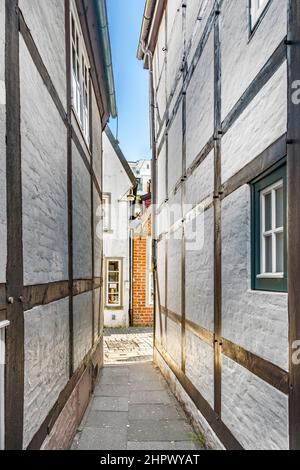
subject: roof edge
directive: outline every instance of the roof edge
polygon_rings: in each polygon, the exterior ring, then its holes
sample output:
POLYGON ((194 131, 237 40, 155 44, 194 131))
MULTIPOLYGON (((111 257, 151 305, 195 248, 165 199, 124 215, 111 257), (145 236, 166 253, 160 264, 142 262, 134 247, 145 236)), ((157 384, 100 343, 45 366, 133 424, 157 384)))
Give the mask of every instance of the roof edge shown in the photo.
POLYGON ((118 141, 117 141, 108 125, 107 125, 104 131, 110 142, 122 165, 128 177, 132 184, 134 190, 135 189, 136 189, 138 185, 137 181, 130 167, 128 162, 125 157, 119 145, 118 141))

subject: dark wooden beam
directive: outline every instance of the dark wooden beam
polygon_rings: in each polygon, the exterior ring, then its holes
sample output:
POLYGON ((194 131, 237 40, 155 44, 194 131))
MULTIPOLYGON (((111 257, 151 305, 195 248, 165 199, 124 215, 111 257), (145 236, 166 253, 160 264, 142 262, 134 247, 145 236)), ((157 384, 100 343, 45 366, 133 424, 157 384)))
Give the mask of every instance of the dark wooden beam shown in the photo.
POLYGON ((187 330, 206 343, 211 346, 214 347, 214 333, 195 323, 190 320, 186 320, 186 324, 187 330))
POLYGON ((224 355, 245 368, 261 379, 280 391, 285 394, 289 394, 289 376, 288 372, 266 360, 223 338, 221 339, 222 351, 224 355))
POLYGON ((7 301, 6 288, 6 284, 0 284, 0 311, 6 310, 7 306, 7 301))
POLYGON ((164 351, 161 345, 157 343, 156 349, 164 361, 171 370, 185 391, 189 396, 208 423, 209 425, 216 434, 227 450, 241 450, 243 449, 241 445, 232 433, 222 421, 217 413, 212 408, 189 379, 186 376, 181 369, 169 355, 166 351, 164 351))
POLYGON ((300 0, 288 0, 288 29, 287 42, 288 86, 288 142, 287 155, 288 177, 288 279, 289 305, 289 341, 290 383, 289 406, 289 416, 290 448, 293 450, 300 450, 300 366, 295 360, 293 356, 296 350, 296 341, 300 341, 300 291, 299 287, 300 271, 300 162, 300 111, 299 94, 298 95, 298 101, 295 96, 295 86, 299 91, 299 86, 297 84, 300 79, 300 0))
POLYGON ((67 180, 68 215, 68 274, 69 278, 68 282, 69 292, 69 376, 72 377, 74 370, 74 326, 73 303, 73 222, 73 176, 72 178, 73 168, 72 141, 72 111, 71 64, 71 48, 70 13, 70 0, 65 0, 65 34, 66 56, 66 75, 67 97, 67 180))
POLYGON ((68 297, 69 293, 69 281, 62 281, 46 284, 37 285, 31 286, 25 286, 23 289, 23 296, 24 310, 25 312, 30 310, 37 306, 46 305, 51 303, 62 299, 68 297))
POLYGON ((222 332, 222 259, 221 254, 222 250, 221 229, 221 202, 220 198, 221 186, 221 101, 221 54, 220 31, 220 8, 217 1, 215 5, 214 34, 214 333, 215 337, 214 348, 214 409, 218 416, 221 416, 221 412, 222 406, 221 402, 222 396, 221 392, 222 378, 222 362, 220 340, 222 332))
POLYGON ((6 369, 5 392, 5 449, 10 450, 21 450, 23 443, 24 387, 24 322, 22 298, 23 280, 23 244, 22 239, 23 235, 22 218, 22 176, 21 143, 20 89, 19 33, 18 0, 5 0, 5 74, 6 96, 6 157, 7 199, 7 269, 6 273, 7 285, 6 284, 8 302, 7 309, 7 320, 11 323, 6 332, 6 369))

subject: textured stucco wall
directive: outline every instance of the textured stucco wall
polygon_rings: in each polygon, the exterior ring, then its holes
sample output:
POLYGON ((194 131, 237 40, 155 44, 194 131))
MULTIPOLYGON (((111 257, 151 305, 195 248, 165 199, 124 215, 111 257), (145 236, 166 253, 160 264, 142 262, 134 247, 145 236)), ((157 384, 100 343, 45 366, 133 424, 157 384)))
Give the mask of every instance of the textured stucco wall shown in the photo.
POLYGON ((102 274, 102 248, 103 236, 102 231, 103 233, 101 217, 102 213, 101 202, 100 197, 96 189, 94 189, 94 231, 95 235, 94 240, 94 267, 95 277, 100 277, 102 274))
POLYGON ((169 175, 168 183, 168 187, 169 191, 174 189, 176 184, 182 175, 182 107, 178 111, 169 131, 169 139, 168 162, 168 177, 169 175))
POLYGON ((181 357, 182 353, 181 336, 181 325, 174 322, 169 317, 167 320, 166 349, 171 358, 177 363, 177 365, 181 367, 181 357))
POLYGON ((288 397, 228 358, 223 357, 222 376, 222 419, 230 429, 246 450, 279 450, 288 450, 288 397))
POLYGON ((102 186, 102 157, 101 159, 102 151, 102 127, 100 114, 98 109, 94 91, 92 87, 92 107, 93 111, 92 116, 92 123, 93 145, 93 165, 95 174, 100 186, 102 186))
POLYGON ((114 311, 107 309, 104 310, 104 317, 105 325, 113 327, 127 326, 129 321, 129 290, 128 288, 129 276, 129 206, 126 196, 132 185, 124 169, 107 136, 103 132, 103 157, 104 179, 103 183, 104 193, 111 193, 111 233, 104 233, 104 258, 121 258, 123 262, 122 284, 123 296, 123 301, 122 308, 114 311))
MULTIPOLYGON (((267 12, 260 25, 248 43, 248 37, 249 19, 248 2, 244 1, 239 1, 225 0, 222 9, 221 33, 222 37, 222 118, 223 120, 250 84, 271 55, 276 49, 279 43, 283 40, 287 33, 287 0, 275 0, 271 2, 267 12)), ((269 103, 276 103, 270 97, 269 103)))
POLYGON ((250 278, 250 188, 245 185, 222 202, 222 333, 224 337, 252 352, 278 365, 284 369, 288 370, 288 327, 287 294, 257 291, 251 291, 250 278))
POLYGON ((158 205, 160 205, 165 201, 167 197, 166 178, 166 145, 164 144, 162 149, 159 155, 157 163, 157 201, 158 205))
POLYGON ((66 152, 67 138, 66 129, 33 63, 22 38, 20 38, 21 121, 22 143, 22 174, 23 196, 23 236, 24 258, 24 281, 25 285, 53 282, 68 279, 67 222, 67 171, 66 152))
POLYGON ((186 375, 212 407, 214 406, 214 348, 204 342, 191 333, 187 331, 186 336, 186 375))
POLYGON ((187 138, 186 153, 187 165, 188 167, 213 134, 214 118, 214 59, 213 50, 214 46, 213 37, 213 33, 211 33, 206 46, 200 59, 188 88, 186 97, 187 101, 187 138))
POLYGON ((176 240, 172 234, 168 242, 168 304, 168 308, 172 311, 178 314, 181 314, 181 262, 182 244, 181 240, 182 234, 182 229, 180 229, 175 233, 176 240))
POLYGON ((72 146, 73 162, 73 259, 74 279, 84 279, 92 277, 92 251, 91 228, 91 196, 90 175, 86 168, 84 163, 74 143, 72 146))
MULTIPOLYGON (((213 332, 214 324, 214 306, 213 302, 214 290, 214 246, 213 241, 214 237, 213 210, 209 208, 201 218, 200 223, 204 222, 204 232, 197 228, 200 246, 186 251, 186 318, 207 329, 213 332)), ((189 226, 186 233, 187 237, 193 234, 193 229, 189 226)))
POLYGON ((191 64, 192 60, 204 31, 208 18, 213 8, 215 0, 187 0, 186 17, 186 28, 187 44, 190 46, 188 56, 187 55, 188 64, 191 64))
POLYGON ((43 60, 45 64, 62 102, 66 106, 66 69, 65 32, 65 14, 64 3, 60 0, 42 0, 38 1, 26 0, 19 0, 19 6, 22 12, 43 60))
POLYGON ((1 239, 0 248, 0 283, 6 282, 6 258, 7 254, 6 243, 6 151, 5 140, 6 128, 5 105, 6 98, 5 95, 5 52, 5 0, 0 0, 0 241, 1 239))
POLYGON ((86 293, 75 296, 73 300, 74 324, 74 371, 79 367, 81 362, 92 347, 92 318, 93 314, 92 309, 92 292, 86 292, 86 293))
POLYGON ((185 193, 185 204, 187 204, 186 211, 188 211, 191 209, 190 205, 193 207, 204 201, 208 197, 212 195, 214 188, 214 152, 212 151, 201 164, 194 172, 189 179, 188 185, 188 189, 185 193))
POLYGON ((181 0, 175 0, 168 2, 167 9, 168 20, 167 31, 168 45, 167 43, 168 53, 167 82, 167 92, 169 96, 173 86, 175 77, 177 76, 182 60, 183 42, 181 34, 182 28, 182 17, 181 0))
POLYGON ((35 308, 25 314, 25 381, 24 404, 24 449, 27 446, 34 435, 38 430, 48 413, 54 405, 61 391, 67 383, 69 376, 69 300, 64 299, 46 306, 35 308))
POLYGON ((258 155, 270 145, 278 138, 286 132, 287 126, 287 70, 285 62, 269 81, 246 109, 238 120, 226 134, 222 140, 222 181, 225 181, 258 155))

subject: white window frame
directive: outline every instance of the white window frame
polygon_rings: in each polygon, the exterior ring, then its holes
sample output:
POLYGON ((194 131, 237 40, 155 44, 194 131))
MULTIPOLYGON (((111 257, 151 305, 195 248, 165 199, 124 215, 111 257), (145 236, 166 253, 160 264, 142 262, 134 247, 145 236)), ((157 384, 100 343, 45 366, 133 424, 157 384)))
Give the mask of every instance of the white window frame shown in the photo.
POLYGON ((70 20, 71 62, 72 86, 72 108, 87 144, 89 145, 90 141, 90 80, 89 76, 90 72, 90 66, 86 49, 84 43, 83 35, 81 29, 76 7, 73 0, 71 2, 70 20), (74 67, 74 57, 73 50, 75 51, 76 63, 76 67, 74 67), (75 39, 73 32, 74 27, 75 29, 75 39))
POLYGON ((115 309, 121 309, 123 300, 122 297, 122 288, 123 278, 122 265, 123 267, 122 259, 118 258, 107 258, 106 261, 106 298, 105 300, 106 308, 115 309), (116 304, 110 304, 109 301, 109 284, 118 284, 119 288, 118 290, 119 302, 116 304), (118 272, 119 274, 119 281, 117 282, 109 282, 109 273, 112 272, 118 272), (114 263, 118 263, 118 271, 109 271, 109 264, 113 262, 114 263))
POLYGON ((277 272, 277 263, 276 240, 278 234, 284 234, 284 226, 280 227, 276 227, 276 191, 281 188, 284 189, 284 182, 282 179, 268 187, 264 189, 261 193, 260 199, 261 215, 261 232, 260 236, 261 250, 261 274, 257 275, 257 279, 268 278, 284 278, 284 272, 277 272), (266 272, 266 239, 271 237, 272 241, 272 272, 266 272), (266 216, 265 212, 266 208, 265 202, 266 196, 271 194, 271 230, 266 230, 265 224, 266 216))
POLYGON ((250 0, 250 9, 251 27, 251 31, 253 30, 264 11, 266 7, 270 0, 250 0))
POLYGON ((2 321, 0 324, 0 451, 5 449, 5 445, 5 330, 9 325, 9 321, 2 321))
POLYGON ((109 193, 104 193, 102 197, 103 205, 103 228, 104 232, 111 232, 111 194, 109 193))

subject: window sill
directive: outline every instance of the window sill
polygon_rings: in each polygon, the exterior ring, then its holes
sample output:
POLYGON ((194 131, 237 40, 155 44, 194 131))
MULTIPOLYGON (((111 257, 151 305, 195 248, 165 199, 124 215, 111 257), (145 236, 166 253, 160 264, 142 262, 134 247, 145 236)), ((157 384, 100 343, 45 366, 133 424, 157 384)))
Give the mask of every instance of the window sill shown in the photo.
POLYGON ((258 280, 259 279, 284 279, 284 273, 264 273, 266 274, 261 274, 256 276, 258 280))

